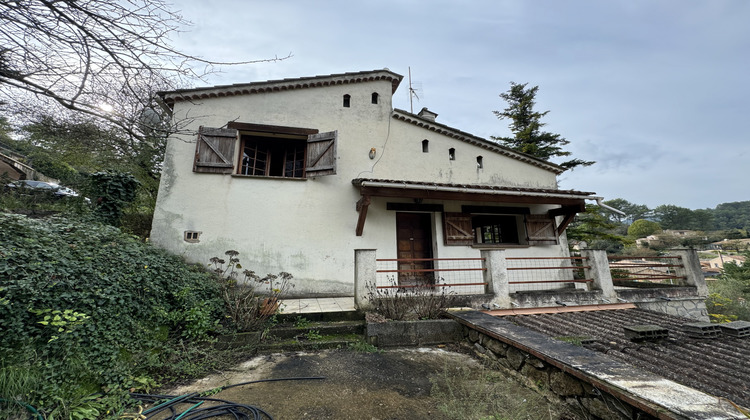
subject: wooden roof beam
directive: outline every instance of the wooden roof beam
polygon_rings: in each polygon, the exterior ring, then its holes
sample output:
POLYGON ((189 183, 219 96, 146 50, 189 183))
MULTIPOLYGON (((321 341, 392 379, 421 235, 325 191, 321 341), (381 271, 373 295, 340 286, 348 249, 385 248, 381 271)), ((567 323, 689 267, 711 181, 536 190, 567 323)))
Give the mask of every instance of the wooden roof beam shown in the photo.
POLYGON ((369 195, 363 195, 357 203, 356 208, 359 214, 358 220, 356 228, 356 236, 362 236, 367 213, 371 200, 369 195))

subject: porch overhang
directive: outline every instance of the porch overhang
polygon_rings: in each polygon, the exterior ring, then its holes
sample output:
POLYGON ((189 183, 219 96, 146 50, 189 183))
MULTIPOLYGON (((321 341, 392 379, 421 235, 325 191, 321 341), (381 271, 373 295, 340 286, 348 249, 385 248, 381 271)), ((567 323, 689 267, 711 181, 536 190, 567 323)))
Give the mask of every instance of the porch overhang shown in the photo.
POLYGON ((490 203, 548 204, 561 206, 548 211, 550 216, 564 216, 563 220, 558 227, 558 235, 562 233, 578 212, 585 212, 585 200, 600 200, 591 192, 584 192, 569 190, 561 190, 505 187, 492 185, 453 184, 410 181, 367 179, 357 178, 352 180, 353 185, 359 189, 361 197, 356 206, 359 215, 356 230, 357 237, 362 235, 369 205, 372 197, 408 198, 418 200, 468 201, 490 203))

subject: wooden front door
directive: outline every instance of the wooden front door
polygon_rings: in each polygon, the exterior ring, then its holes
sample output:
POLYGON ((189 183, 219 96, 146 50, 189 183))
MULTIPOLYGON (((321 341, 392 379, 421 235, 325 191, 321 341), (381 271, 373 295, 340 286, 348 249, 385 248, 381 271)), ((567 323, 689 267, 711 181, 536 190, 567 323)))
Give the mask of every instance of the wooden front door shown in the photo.
MULTIPOLYGON (((399 261, 398 270, 424 270, 433 268, 433 261, 418 261, 432 258, 432 219, 430 213, 409 213, 397 212, 396 217, 397 239, 397 258, 410 261, 399 261)), ((409 286, 420 284, 434 284, 434 273, 430 271, 410 271, 398 273, 398 285, 409 286)))

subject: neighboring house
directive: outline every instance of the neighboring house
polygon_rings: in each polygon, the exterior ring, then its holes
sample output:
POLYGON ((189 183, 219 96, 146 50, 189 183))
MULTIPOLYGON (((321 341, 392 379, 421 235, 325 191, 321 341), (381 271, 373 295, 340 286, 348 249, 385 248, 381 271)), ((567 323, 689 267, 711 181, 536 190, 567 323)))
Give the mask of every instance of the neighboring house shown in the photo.
POLYGON ((0 178, 4 178, 7 180, 19 180, 26 179, 29 175, 35 173, 34 169, 18 160, 24 157, 15 153, 10 150, 0 147, 0 178))
POLYGON ((662 234, 667 235, 669 235, 679 237, 705 236, 703 232, 691 230, 673 230, 667 229, 662 232, 662 234))
POLYGON ((670 244, 673 246, 677 245, 679 241, 677 239, 673 239, 678 235, 669 235, 661 233, 659 234, 650 235, 644 238, 640 238, 636 239, 636 245, 639 247, 666 247, 670 244))
POLYGON ((670 284, 671 280, 665 278, 671 274, 669 267, 664 266, 664 263, 657 260, 649 260, 645 259, 620 260, 609 262, 609 268, 613 271, 612 275, 614 280, 639 279, 648 279, 649 282, 654 283, 666 282, 670 284))
MULTIPOLYGON (((158 95, 184 131, 169 138, 152 229, 151 242, 200 264, 231 249, 238 251, 242 267, 262 274, 286 271, 295 275, 295 295, 353 295, 355 249, 376 249, 378 258, 401 259, 399 269, 430 269, 435 258, 477 258, 483 248, 506 248, 508 256, 568 257, 565 229, 576 213, 585 211, 585 199, 598 199, 590 193, 557 189, 557 176, 564 171, 561 167, 512 150, 435 121, 438 115, 424 108, 418 115, 392 108, 392 97, 403 77, 386 69, 370 71, 163 92, 158 95)), ((396 281, 406 283, 424 279, 401 272, 396 281)))
POLYGON ((36 180, 58 184, 59 180, 52 178, 46 176, 24 162, 29 159, 25 156, 17 153, 9 149, 0 146, 0 180, 11 180, 15 181, 22 180, 36 180))
POLYGON ((652 245, 654 246, 658 246, 662 244, 662 243, 658 236, 654 235, 650 235, 644 238, 640 238, 636 239, 636 245, 639 247, 648 247, 652 245))
POLYGON ((717 257, 706 261, 709 268, 720 270, 722 270, 725 264, 729 263, 733 263, 739 266, 743 265, 745 261, 745 257, 741 256, 725 255, 720 255, 717 257))
POLYGON ((710 249, 724 250, 728 250, 741 251, 750 249, 750 239, 746 238, 747 239, 725 239, 722 241, 714 242, 710 244, 710 249))

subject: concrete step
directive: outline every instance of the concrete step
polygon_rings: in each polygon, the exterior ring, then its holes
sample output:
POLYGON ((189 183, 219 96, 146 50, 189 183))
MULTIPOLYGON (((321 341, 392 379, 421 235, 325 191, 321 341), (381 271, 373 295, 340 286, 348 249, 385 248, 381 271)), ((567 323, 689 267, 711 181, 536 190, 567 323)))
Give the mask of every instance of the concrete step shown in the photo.
POLYGON ((279 324, 294 324, 299 319, 304 319, 311 322, 329 322, 352 321, 360 321, 364 320, 364 313, 353 310, 351 311, 325 312, 295 313, 284 313, 284 312, 276 314, 276 318, 279 324))
POLYGON ((336 348, 345 348, 358 343, 364 343, 366 325, 363 319, 326 322, 320 321, 311 321, 306 317, 296 317, 294 322, 288 322, 277 325, 271 328, 259 344, 259 352, 274 352, 329 349, 336 348))
POLYGON ((365 344, 364 336, 338 336, 334 337, 326 336, 320 338, 306 339, 289 339, 280 341, 264 340, 258 347, 258 353, 272 353, 296 351, 314 351, 328 349, 343 349, 360 344, 365 344))
POLYGON ((356 320, 352 321, 348 320, 327 322, 311 321, 306 318, 298 318, 296 322, 292 323, 283 323, 275 326, 270 329, 267 335, 273 337, 280 339, 299 338, 318 335, 325 336, 348 335, 364 335, 365 331, 366 325, 364 320, 356 320))

